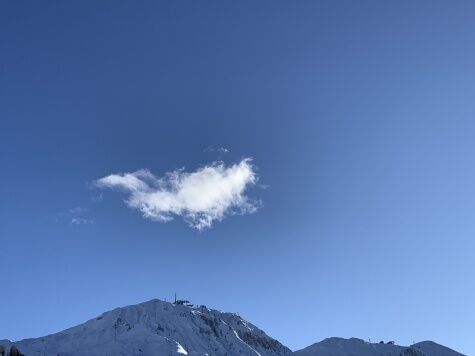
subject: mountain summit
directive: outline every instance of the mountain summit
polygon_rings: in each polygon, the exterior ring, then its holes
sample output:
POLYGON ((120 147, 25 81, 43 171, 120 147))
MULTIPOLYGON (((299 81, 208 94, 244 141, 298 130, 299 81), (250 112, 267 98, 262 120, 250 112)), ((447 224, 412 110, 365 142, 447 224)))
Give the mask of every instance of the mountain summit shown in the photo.
POLYGON ((294 353, 288 348, 236 314, 217 311, 203 305, 195 306, 186 301, 180 300, 170 303, 156 299, 144 303, 115 309, 107 312, 82 324, 48 336, 18 341, 13 344, 7 340, 0 340, 0 355, 7 355, 4 351, 13 350, 9 355, 16 356, 23 354, 27 356, 167 356, 175 355, 208 356, 283 356, 289 355, 302 356, 464 356, 446 347, 427 341, 407 347, 387 343, 372 344, 359 339, 329 338, 294 353))
MULTIPOLYGON (((268 336, 264 332, 235 314, 224 313, 201 306, 196 307, 182 301, 170 303, 155 299, 141 304, 114 309, 84 323, 58 333, 39 338, 22 340, 14 343, 24 355, 65 356, 123 356, 139 355, 143 356, 160 355, 263 355, 276 356, 293 354, 290 349, 268 336)), ((2 342, 6 348, 10 348, 10 342, 2 342)))
POLYGON ((455 351, 431 341, 426 341, 414 344, 408 347, 404 346, 396 345, 392 342, 384 343, 372 343, 356 338, 345 339, 343 338, 333 337, 314 344, 295 352, 295 356, 464 356, 455 351))

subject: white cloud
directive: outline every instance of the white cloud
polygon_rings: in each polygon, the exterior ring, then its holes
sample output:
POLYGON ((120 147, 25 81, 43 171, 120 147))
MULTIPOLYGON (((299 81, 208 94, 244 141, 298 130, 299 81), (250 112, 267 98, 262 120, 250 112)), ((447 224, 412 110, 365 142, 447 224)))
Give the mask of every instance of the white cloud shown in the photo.
POLYGON ((94 220, 90 219, 86 216, 89 211, 89 209, 82 207, 77 206, 77 207, 72 208, 65 212, 58 213, 58 218, 64 218, 64 217, 68 220, 71 225, 82 225, 93 224, 94 220))
POLYGON ((89 209, 80 207, 77 207, 69 209, 69 213, 75 215, 82 214, 88 211, 88 210, 89 209))
POLYGON ((255 184, 258 180, 255 168, 251 163, 251 159, 248 158, 227 167, 221 162, 216 162, 190 173, 178 170, 167 173, 161 178, 157 178, 148 170, 140 170, 132 173, 114 174, 101 178, 95 182, 97 186, 108 188, 119 188, 130 194, 126 201, 129 207, 140 210, 144 217, 152 220, 164 222, 170 221, 176 216, 181 216, 191 226, 199 230, 212 226, 214 221, 220 221, 229 215, 251 213, 256 211, 259 204, 245 195, 245 191, 247 187, 255 184))
POLYGON ((230 150, 224 147, 215 148, 211 147, 208 147, 204 149, 204 152, 214 152, 225 153, 229 153, 230 151, 230 150))
POLYGON ((94 222, 93 220, 79 217, 75 217, 71 218, 71 224, 76 225, 93 224, 94 222))
POLYGON ((99 203, 103 201, 103 195, 102 193, 96 196, 91 197, 90 199, 92 202, 99 203))

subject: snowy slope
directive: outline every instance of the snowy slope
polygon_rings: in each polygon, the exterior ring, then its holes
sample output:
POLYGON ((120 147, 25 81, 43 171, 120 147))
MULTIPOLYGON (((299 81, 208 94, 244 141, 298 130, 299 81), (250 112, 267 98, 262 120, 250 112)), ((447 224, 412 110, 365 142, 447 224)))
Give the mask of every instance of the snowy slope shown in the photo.
POLYGON ((422 341, 411 346, 414 348, 420 350, 427 355, 434 356, 459 356, 463 354, 461 354, 451 349, 444 346, 438 344, 432 341, 422 341))
MULTIPOLYGON (((52 335, 34 339, 25 339, 14 343, 25 356, 132 356, 136 355, 145 356, 189 355, 194 356, 204 355, 223 356, 348 356, 463 356, 462 354, 430 341, 421 342, 408 347, 390 344, 370 343, 357 339, 329 338, 309 346, 294 353, 277 341, 267 336, 264 332, 235 314, 221 312, 203 307, 193 307, 169 303, 158 300, 152 300, 141 304, 115 309, 85 323, 52 335)), ((12 343, 7 340, 0 340, 0 345, 8 350, 12 343)))
POLYGON ((333 337, 335 338, 329 338, 309 346, 301 350, 295 352, 295 356, 463 356, 463 355, 450 349, 436 343, 429 341, 418 343, 408 347, 398 345, 375 343, 370 343, 360 339, 354 338, 346 339, 333 337))
POLYGON ((261 330, 234 314, 221 312, 203 307, 188 307, 184 305, 176 305, 158 300, 153 300, 141 304, 115 309, 85 323, 58 333, 40 338, 23 340, 14 343, 27 356, 45 355, 78 356, 99 356, 139 355, 143 356, 164 355, 258 355, 264 356, 292 355, 291 351, 277 341, 269 337, 261 330))

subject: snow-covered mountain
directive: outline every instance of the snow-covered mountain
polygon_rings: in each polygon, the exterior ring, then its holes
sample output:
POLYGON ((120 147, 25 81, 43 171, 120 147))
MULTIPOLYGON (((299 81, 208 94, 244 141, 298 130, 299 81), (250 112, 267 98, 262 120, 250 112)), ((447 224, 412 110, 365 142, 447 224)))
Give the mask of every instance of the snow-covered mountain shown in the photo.
POLYGON ((314 344, 295 352, 295 356, 464 356, 462 354, 431 341, 420 342, 407 347, 393 344, 394 343, 370 343, 360 339, 352 338, 348 339, 333 337, 314 344))
MULTIPOLYGON (((126 356, 139 355, 143 356, 168 355, 266 355, 273 356, 294 354, 289 349, 267 335, 255 326, 235 314, 216 311, 205 307, 192 307, 181 304, 174 304, 157 300, 152 300, 141 304, 115 309, 85 323, 52 335, 39 338, 22 340, 14 343, 25 356, 117 356, 122 355, 126 356)), ((3 341, 4 348, 10 348, 10 342, 3 341)))
MULTIPOLYGON (((193 306, 187 302, 169 303, 155 299, 141 304, 114 309, 84 323, 61 332, 43 337, 18 341, 13 344, 26 356, 161 356, 173 355, 215 356, 277 356, 281 355, 310 356, 464 356, 459 353, 430 341, 421 342, 408 347, 381 343, 375 344, 356 339, 329 338, 298 351, 293 352, 276 340, 268 336, 261 330, 236 314, 226 313, 200 306, 193 306)), ((11 348, 12 344, 9 340, 0 340, 0 353, 11 348)))

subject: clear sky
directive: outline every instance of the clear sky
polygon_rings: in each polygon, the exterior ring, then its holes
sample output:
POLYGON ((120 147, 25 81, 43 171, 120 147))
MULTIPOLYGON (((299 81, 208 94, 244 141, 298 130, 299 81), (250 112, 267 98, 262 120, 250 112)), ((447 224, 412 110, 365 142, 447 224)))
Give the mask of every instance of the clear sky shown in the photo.
POLYGON ((238 313, 290 347, 301 348, 326 337, 337 336, 408 343, 431 339, 468 354, 475 354, 475 99, 475 1, 82 1, 7 1, 0 4, 0 150, 1 168, 0 281, 0 340, 42 336, 82 322, 112 308, 156 298, 171 300, 174 292, 192 302, 238 313), (160 179, 172 171, 184 181, 207 166, 222 175, 238 163, 249 162, 252 176, 233 199, 244 199, 233 206, 224 205, 224 215, 199 231, 187 205, 178 207, 176 193, 159 192, 160 179), (133 190, 98 184, 98 179, 135 171, 146 168, 157 193, 170 193, 171 205, 153 213, 152 218, 175 218, 167 223, 142 217, 141 199, 135 208, 123 203, 135 197, 133 190), (240 215, 228 214, 246 202, 253 204, 240 215))

